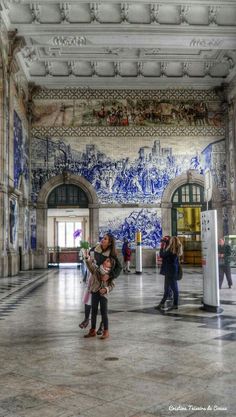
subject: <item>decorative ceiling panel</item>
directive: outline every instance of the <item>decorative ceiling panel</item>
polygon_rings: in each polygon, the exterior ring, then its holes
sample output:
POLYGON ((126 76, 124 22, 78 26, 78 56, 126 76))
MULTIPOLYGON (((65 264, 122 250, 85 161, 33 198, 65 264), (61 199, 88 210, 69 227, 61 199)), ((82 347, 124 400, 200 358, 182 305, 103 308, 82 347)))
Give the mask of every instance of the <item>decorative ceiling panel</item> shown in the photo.
POLYGON ((115 66, 113 62, 97 62, 95 65, 95 71, 98 76, 101 76, 106 77, 104 76, 110 77, 115 75, 115 66))
POLYGON ((54 24, 61 23, 62 17, 62 15, 59 4, 50 4, 46 5, 42 4, 44 5, 34 5, 32 9, 32 11, 35 16, 35 20, 40 23, 45 24, 54 24))
POLYGON ((89 77, 93 75, 94 70, 93 69, 93 65, 92 67, 91 62, 81 61, 83 62, 74 62, 72 66, 72 73, 76 76, 85 77, 83 76, 89 77))
POLYGON ((211 67, 209 72, 212 77, 226 77, 228 75, 229 71, 229 67, 227 63, 217 63, 211 67))
POLYGON ((93 8, 94 17, 98 22, 103 23, 120 23, 122 20, 121 9, 121 5, 119 4, 99 3, 101 4, 96 4, 93 8))
POLYGON ((46 71, 45 64, 43 63, 34 63, 33 61, 29 67, 29 72, 31 76, 36 77, 45 77, 47 72, 46 71))
POLYGON ((92 19, 90 7, 90 3, 79 4, 73 5, 75 4, 70 4, 70 6, 67 2, 62 9, 63 14, 64 12, 64 17, 67 22, 72 23, 91 23, 92 19))
POLYGON ((166 76, 171 77, 179 77, 183 76, 183 67, 182 63, 178 62, 169 62, 164 64, 164 69, 163 69, 166 76))
POLYGON ((136 77, 138 74, 138 68, 136 63, 132 62, 122 62, 119 64, 119 68, 118 70, 120 75, 124 77, 136 77))
POLYGON ((207 6, 198 5, 194 5, 190 7, 189 8, 187 12, 187 19, 188 24, 193 25, 208 25, 209 23, 209 10, 207 6))
POLYGON ((124 13, 124 17, 126 18, 129 23, 137 23, 146 24, 151 23, 151 19, 150 6, 149 4, 138 4, 139 3, 132 5, 133 4, 128 4, 125 6, 123 6, 124 13))
POLYGON ((161 24, 170 24, 179 25, 181 22, 181 5, 167 4, 165 5, 156 6, 156 14, 155 12, 156 20, 161 24))
POLYGON ((216 14, 216 22, 218 25, 227 26, 236 26, 236 5, 233 7, 221 7, 217 9, 216 14))
POLYGON ((25 4, 23 5, 15 4, 11 4, 8 11, 9 15, 9 18, 12 23, 23 23, 28 24, 32 23, 34 18, 32 12, 30 5, 25 4))
POLYGON ((92 2, 81 0, 62 1, 50 0, 0 0, 0 14, 9 31, 17 30, 18 36, 24 39, 26 44, 17 55, 18 62, 22 66, 28 81, 45 86, 93 88, 155 88, 155 81, 162 87, 184 87, 207 88, 234 81, 236 77, 236 0, 192 0, 188 1, 166 0, 151 2, 147 0, 130 0, 129 2, 103 1, 92 2))
POLYGON ((187 64, 186 62, 184 67, 185 73, 187 73, 189 77, 203 77, 206 75, 206 71, 205 64, 202 62, 191 62, 193 63, 188 62, 187 64))
POLYGON ((148 77, 160 77, 161 75, 161 63, 157 62, 144 62, 143 61, 141 70, 143 75, 143 76, 148 77))

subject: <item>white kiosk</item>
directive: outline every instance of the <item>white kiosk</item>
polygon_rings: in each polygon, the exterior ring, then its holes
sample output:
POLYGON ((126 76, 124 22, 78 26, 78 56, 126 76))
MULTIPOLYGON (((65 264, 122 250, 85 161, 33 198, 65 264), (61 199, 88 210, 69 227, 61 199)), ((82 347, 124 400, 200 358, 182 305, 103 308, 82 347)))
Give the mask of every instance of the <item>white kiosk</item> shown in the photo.
POLYGON ((208 210, 208 202, 210 201, 212 194, 212 180, 210 170, 207 170, 205 174, 205 199, 207 202, 207 211, 201 212, 201 229, 202 251, 203 284, 203 309, 207 311, 220 313, 224 310, 220 308, 219 287, 219 279, 218 256, 218 243, 217 220, 217 210, 208 210))

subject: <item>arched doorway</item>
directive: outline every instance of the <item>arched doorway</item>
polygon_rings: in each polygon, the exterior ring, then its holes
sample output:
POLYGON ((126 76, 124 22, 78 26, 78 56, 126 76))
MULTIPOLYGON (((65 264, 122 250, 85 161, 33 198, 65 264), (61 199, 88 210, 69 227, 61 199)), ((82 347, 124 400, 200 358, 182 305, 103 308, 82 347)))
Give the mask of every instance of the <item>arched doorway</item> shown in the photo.
POLYGON ((81 247, 81 241, 89 241, 89 203, 87 195, 83 189, 77 185, 71 184, 61 184, 52 190, 48 197, 47 203, 48 205, 48 237, 47 241, 48 251, 48 267, 61 266, 77 266, 80 261, 79 252, 78 248, 81 247))
POLYGON ((54 177, 44 184, 39 193, 36 210, 37 221, 36 244, 35 268, 47 268, 47 237, 48 221, 47 216, 48 208, 62 206, 66 207, 73 206, 71 207, 79 206, 78 201, 83 206, 87 206, 89 211, 89 239, 91 243, 95 243, 98 239, 99 213, 99 205, 96 193, 94 189, 90 183, 82 177, 67 172, 54 177))
MULTIPOLYGON (((163 194, 161 205, 162 213, 162 221, 163 235, 178 235, 185 242, 185 261, 188 263, 199 264, 201 256, 200 249, 200 236, 201 232, 200 227, 200 212, 205 209, 204 196, 204 176, 193 170, 190 170, 171 181, 163 194)), ((218 225, 218 230, 219 236, 222 232, 222 208, 220 194, 216 186, 214 184, 211 205, 211 209, 217 209, 218 225)))
POLYGON ((206 209, 206 205, 204 201, 204 188, 198 184, 184 184, 177 189, 173 195, 172 200, 172 235, 178 236, 182 242, 184 249, 184 262, 188 264, 197 265, 201 265, 201 211, 206 209))

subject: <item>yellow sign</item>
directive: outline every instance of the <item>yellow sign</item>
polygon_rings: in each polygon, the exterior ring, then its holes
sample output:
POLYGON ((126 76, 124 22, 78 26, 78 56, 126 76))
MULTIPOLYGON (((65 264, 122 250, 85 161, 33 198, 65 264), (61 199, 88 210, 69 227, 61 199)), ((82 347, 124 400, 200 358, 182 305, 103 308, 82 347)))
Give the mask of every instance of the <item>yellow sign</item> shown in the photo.
POLYGON ((141 243, 142 241, 142 235, 140 231, 136 232, 136 241, 137 243, 141 243))

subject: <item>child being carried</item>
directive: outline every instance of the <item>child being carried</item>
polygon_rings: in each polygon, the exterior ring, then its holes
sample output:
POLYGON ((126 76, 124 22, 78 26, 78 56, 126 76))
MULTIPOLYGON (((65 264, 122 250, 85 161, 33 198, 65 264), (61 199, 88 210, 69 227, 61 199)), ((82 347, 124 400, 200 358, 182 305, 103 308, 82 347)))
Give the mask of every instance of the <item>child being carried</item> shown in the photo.
POLYGON ((115 265, 115 261, 111 256, 105 259, 102 265, 97 266, 95 262, 90 259, 86 253, 85 260, 87 267, 91 274, 89 281, 89 290, 92 296, 92 307, 91 328, 88 334, 85 335, 86 338, 96 336, 96 325, 98 309, 99 303, 100 305, 102 320, 104 326, 104 330, 101 339, 105 339, 109 336, 108 327, 108 316, 107 309, 108 299, 108 295, 114 287, 114 281, 110 277, 110 273, 115 265))

